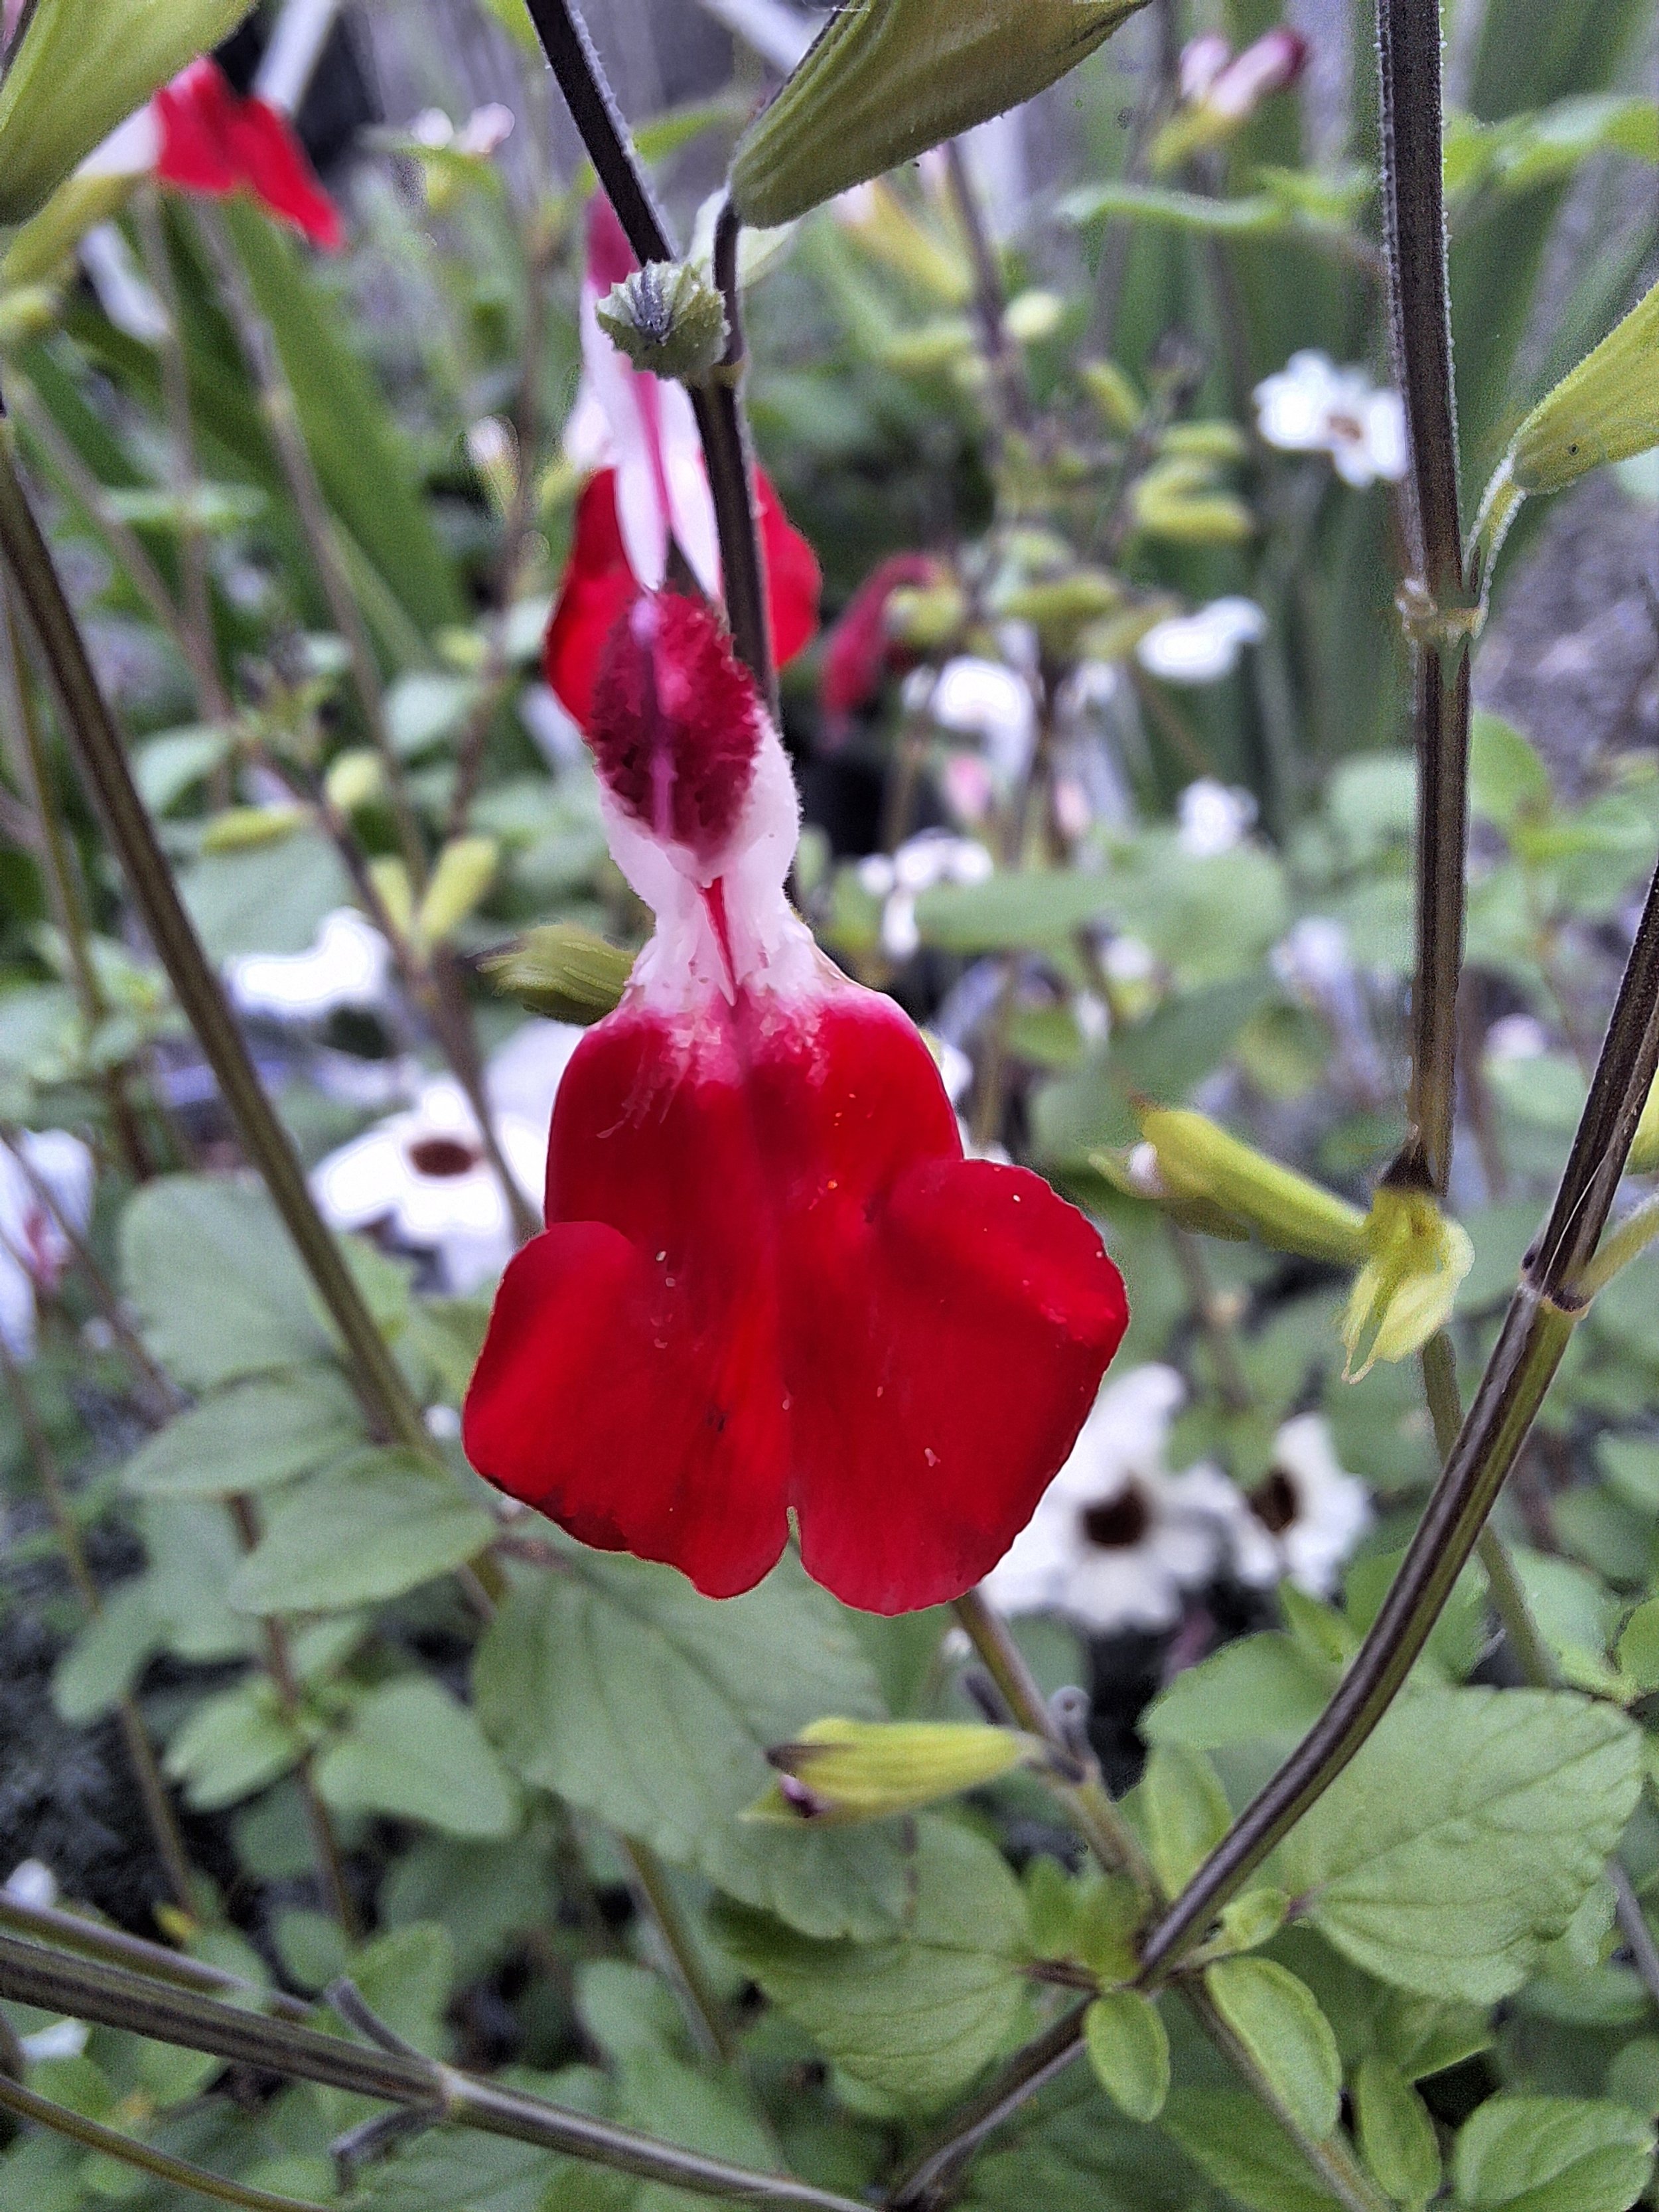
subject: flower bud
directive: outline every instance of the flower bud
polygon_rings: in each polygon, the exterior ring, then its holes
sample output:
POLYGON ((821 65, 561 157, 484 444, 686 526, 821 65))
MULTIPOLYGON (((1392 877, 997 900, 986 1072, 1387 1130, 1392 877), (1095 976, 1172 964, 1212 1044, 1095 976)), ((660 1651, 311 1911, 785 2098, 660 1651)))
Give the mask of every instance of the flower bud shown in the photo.
POLYGON ((659 262, 645 264, 615 286, 594 310, 600 326, 635 368, 667 379, 690 383, 704 379, 720 362, 727 344, 728 325, 724 303, 718 291, 690 264, 659 262))
POLYGON ((1368 1256, 1355 1280, 1342 1325, 1349 1380, 1360 1380, 1376 1361, 1396 1362, 1414 1354, 1449 1318, 1457 1289, 1473 1264, 1474 1247, 1465 1229, 1443 1216, 1430 1194, 1383 1186, 1376 1193, 1364 1231, 1368 1256))
POLYGON ((441 850, 416 915, 414 933, 418 943, 429 947, 445 943, 472 914, 486 895, 494 878, 499 859, 499 845, 494 837, 471 835, 450 841, 441 850))
POLYGON ((1132 495, 1131 507, 1136 526, 1149 536, 1185 544, 1237 544, 1250 538, 1255 526, 1249 507, 1234 495, 1217 488, 1205 463, 1182 455, 1158 462, 1138 480, 1132 495))
POLYGON ((1650 1089, 1638 1123, 1627 1161, 1628 1170, 1634 1173, 1649 1173, 1659 1168, 1659 1080, 1650 1089))
POLYGON ((404 861, 395 857, 386 857, 371 861, 367 873, 385 911, 386 919, 399 936, 408 937, 414 925, 414 896, 409 873, 404 861))
POLYGON ((378 798, 384 787, 384 772, 380 756, 370 748, 354 748, 338 756, 330 766, 324 782, 326 799, 343 814, 349 815, 378 798))
POLYGON ((1659 442, 1659 283, 1524 419, 1510 447, 1510 468, 1516 486, 1525 494, 1559 491, 1595 467, 1632 457, 1659 442))
POLYGON ((306 808, 292 805, 231 807, 215 817, 204 829, 200 843, 203 854, 226 854, 270 845, 286 840, 308 822, 309 815, 306 808))
POLYGON ((577 1025, 588 1026, 611 1012, 620 1001, 632 971, 634 957, 574 924, 561 923, 533 928, 511 949, 483 963, 495 990, 513 998, 532 1012, 577 1025))
POLYGON ((863 0, 836 13, 777 97, 739 141, 730 175, 732 202, 744 223, 763 228, 786 223, 834 197, 1034 96, 1084 59, 1142 0, 863 0))
POLYGON ((1246 1145, 1206 1117, 1191 1110, 1152 1109, 1139 1113, 1143 1135, 1154 1149, 1159 1176, 1175 1199, 1212 1206, 1271 1248, 1340 1265, 1355 1265, 1366 1256, 1366 1218, 1357 1208, 1246 1145))
POLYGON ((18 223, 36 211, 94 148, 198 56, 219 44, 249 12, 252 0, 40 0, 0 85, 0 222, 18 223))
POLYGON ((1126 435, 1137 427, 1145 413, 1145 403, 1130 377, 1117 363, 1109 360, 1092 360, 1081 363, 1078 374, 1095 406, 1110 428, 1126 435))
POLYGON ((903 1814, 997 1780, 1017 1767, 1041 1765, 1049 1755, 1041 1741, 1017 1731, 975 1724, 862 1722, 832 1717, 810 1724, 797 1741, 774 1747, 766 1755, 781 1778, 744 1815, 750 1820, 793 1824, 841 1825, 903 1814))

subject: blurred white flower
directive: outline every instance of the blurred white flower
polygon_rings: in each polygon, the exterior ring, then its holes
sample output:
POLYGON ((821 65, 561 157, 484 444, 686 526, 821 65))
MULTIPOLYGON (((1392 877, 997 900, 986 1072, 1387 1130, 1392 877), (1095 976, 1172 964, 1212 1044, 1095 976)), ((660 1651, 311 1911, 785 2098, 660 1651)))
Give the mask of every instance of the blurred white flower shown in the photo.
POLYGON ((123 233, 114 222, 96 225, 81 239, 79 252, 82 268, 107 319, 123 334, 145 345, 156 346, 166 338, 170 325, 160 299, 144 275, 123 233))
POLYGON ((79 2057, 83 2053, 90 2036, 87 2023, 64 2018, 19 2039, 19 2046, 31 2064, 48 2060, 79 2057))
MULTIPOLYGON (((524 1022, 490 1057, 485 1071, 486 1090, 495 1114, 529 1121, 546 1135, 560 1082, 574 1053, 586 1032, 579 1025, 538 1018, 524 1022)), ((531 1188, 540 1188, 539 1169, 531 1188)))
POLYGON ((422 111, 409 124, 409 135, 416 143, 437 150, 447 150, 480 159, 492 154, 511 134, 515 125, 513 110, 496 101, 478 107, 459 131, 444 111, 434 107, 422 111))
POLYGON ((987 1597, 1004 1613, 1058 1612, 1090 1632, 1165 1628, 1179 1619, 1185 1593, 1207 1583, 1224 1562, 1238 1494, 1218 1469, 1204 1464, 1172 1477, 1164 1466, 1170 1423, 1185 1395, 1184 1383, 1172 1367, 1155 1364, 1131 1370, 1102 1391, 1070 1456, 1042 1498, 1031 1521, 983 1585, 987 1597))
POLYGON ((33 1357, 37 1340, 37 1297, 54 1289, 72 1252, 58 1213, 79 1234, 89 1224, 92 1208, 95 1164, 88 1146, 68 1131, 22 1132, 16 1152, 0 1145, 0 1337, 13 1357, 21 1362, 33 1357))
POLYGON ((1200 684, 1217 681, 1234 672, 1243 646, 1256 642, 1266 634, 1267 622, 1263 611, 1253 600, 1229 594, 1187 616, 1170 617, 1152 626, 1139 641, 1135 654, 1146 672, 1170 684, 1200 684))
POLYGON ((19 1863, 8 1877, 3 1886, 5 1894, 18 1904, 32 1909, 51 1908, 57 1901, 59 1893, 56 1877, 50 1867, 39 1858, 31 1857, 19 1863))
MULTIPOLYGON (((513 1225, 506 1198, 484 1150, 478 1122, 458 1082, 446 1077, 424 1085, 412 1109, 390 1117, 326 1157, 312 1173, 312 1187, 323 1217, 337 1228, 362 1231, 385 1226, 403 1248, 437 1255, 447 1289, 462 1295, 498 1275, 514 1249, 513 1225)), ((533 1198, 543 1185, 547 1123, 498 1111, 495 1134, 520 1186, 533 1198)))
POLYGON ((281 1021, 319 1022, 333 1012, 345 1007, 373 1008, 384 1002, 391 965, 391 951, 380 932, 355 908, 340 908, 325 916, 310 948, 295 955, 258 954, 238 956, 225 963, 225 976, 233 1003, 240 1013, 281 1021))
POLYGON ((1346 483, 1362 489, 1380 479, 1395 483, 1406 476, 1408 462, 1405 413, 1400 395, 1390 388, 1374 386, 1362 368, 1337 368, 1323 352, 1310 349, 1293 354, 1285 368, 1259 383, 1255 392, 1260 434, 1267 442, 1285 451, 1326 453, 1346 483))
POLYGON ((1298 921, 1273 951, 1273 965, 1279 978, 1318 1006, 1347 985, 1353 972, 1346 932, 1340 923, 1326 916, 1308 916, 1298 921))
POLYGON ((1178 840, 1182 851, 1195 857, 1214 857, 1236 848, 1255 823, 1258 810, 1255 799, 1248 790, 1224 786, 1217 779, 1203 776, 1187 787, 1178 800, 1178 840))
POLYGON ((1275 1438, 1272 1466, 1264 1480, 1240 1501, 1232 1522, 1233 1565, 1241 1582, 1263 1587, 1285 1578, 1314 1595, 1327 1596, 1371 1517, 1370 1494, 1363 1481, 1342 1469, 1336 1457, 1328 1423, 1321 1414, 1307 1413, 1281 1425, 1275 1438))
POLYGON ((1030 684, 1013 669, 1001 662, 962 655, 949 661, 931 682, 927 710, 939 728, 975 738, 983 744, 989 763, 1001 779, 1012 784, 1024 774, 1036 738, 1036 707, 1030 684))
POLYGON ((919 951, 921 940, 915 908, 921 894, 945 883, 969 886, 986 882, 994 872, 994 860, 985 846, 938 829, 923 831, 902 843, 893 855, 871 854, 857 864, 856 878, 867 895, 884 902, 879 936, 888 958, 901 962, 919 951))
POLYGON ((1487 1030, 1485 1042, 1486 1056, 1493 1060, 1510 1061, 1540 1058, 1548 1050, 1548 1036, 1541 1024, 1529 1014, 1516 1013, 1498 1018, 1487 1030))
POLYGON ((1131 985, 1150 981, 1157 974, 1157 956, 1146 943, 1132 934, 1115 934, 1104 950, 1103 963, 1106 975, 1115 984, 1131 985))

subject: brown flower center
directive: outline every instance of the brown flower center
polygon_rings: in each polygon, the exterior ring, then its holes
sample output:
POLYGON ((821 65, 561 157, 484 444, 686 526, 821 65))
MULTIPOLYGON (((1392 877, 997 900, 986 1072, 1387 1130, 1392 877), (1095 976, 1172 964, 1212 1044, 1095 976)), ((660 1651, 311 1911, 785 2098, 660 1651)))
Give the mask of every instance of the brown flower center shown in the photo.
POLYGON ((1129 1549, 1141 1542, 1151 1522, 1151 1510, 1140 1486, 1132 1481, 1115 1497, 1086 1508, 1080 1517, 1084 1533, 1089 1543, 1103 1549, 1129 1549))
POLYGON ((1252 1512, 1270 1533, 1281 1535, 1299 1516, 1299 1498, 1291 1477, 1281 1469, 1274 1468, 1260 1486, 1249 1494, 1247 1502, 1252 1512))
POLYGON ((407 1148, 407 1157, 418 1174, 435 1179, 459 1177, 471 1171, 480 1156, 476 1149, 458 1138, 434 1136, 416 1140, 407 1148))

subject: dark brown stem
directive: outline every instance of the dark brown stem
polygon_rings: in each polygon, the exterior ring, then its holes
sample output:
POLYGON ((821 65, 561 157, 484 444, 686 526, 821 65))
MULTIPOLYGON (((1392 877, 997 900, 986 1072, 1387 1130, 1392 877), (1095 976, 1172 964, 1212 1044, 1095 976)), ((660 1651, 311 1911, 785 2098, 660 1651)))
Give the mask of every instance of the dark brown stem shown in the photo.
MULTIPOLYGON (((316 1786, 309 1751, 301 1758, 296 1771, 319 1891, 348 1941, 357 1942, 362 1931, 346 1875, 343 1858, 329 1812, 316 1786)), ((303 1725, 302 1697, 286 1631, 281 1620, 266 1615, 261 1624, 265 1656, 265 1670, 289 1730, 299 1736, 303 1725)), ((261 1531, 257 1508, 247 1496, 233 1496, 228 1502, 243 1553, 253 1552, 261 1531)))
POLYGON ((1000 432, 1030 428, 1032 408, 1023 361, 1006 328, 1004 287, 993 240, 959 142, 948 140, 945 150, 951 196, 968 247, 974 273, 975 310, 980 332, 980 344, 995 390, 1000 432))
POLYGON ((1583 1309, 1571 1286, 1601 1238, 1639 1115, 1659 1066, 1659 875, 1655 876, 1632 951, 1580 1127, 1549 1221, 1528 1260, 1490 1361, 1384 1604, 1323 1715, 1237 1823, 1149 1936, 1143 1948, 1143 1979, 1159 1981, 1205 1933, 1220 1908, 1360 1749, 1392 1701, 1421 1650, 1524 1442, 1583 1309))
POLYGON ((311 2016, 312 2006, 283 1991, 262 1990, 229 1971, 60 1907, 24 1904, 0 1887, 0 1925, 58 1952, 63 1950, 169 1984, 185 1990, 223 1996, 242 2005, 253 1999, 259 2007, 289 2021, 304 2022, 311 2016))
MULTIPOLYGON (((737 270, 738 222, 728 204, 716 226, 714 279, 725 296, 730 333, 726 356, 713 381, 691 392, 719 530, 725 595, 735 649, 750 672, 775 719, 777 707, 763 559, 760 543, 747 425, 740 395, 744 354, 737 270)), ((676 260, 673 236, 638 158, 584 23, 570 0, 526 0, 527 9, 582 142, 640 263, 676 260)))
POLYGON ((264 1091, 179 893, 133 779, 122 741, 92 668, 81 633, 18 473, 9 427, 0 432, 0 557, 9 569, 58 699, 64 723, 78 767, 181 1008, 189 1020, 250 1158, 256 1164, 319 1295, 339 1332, 370 1414, 393 1439, 429 1455, 432 1449, 418 1408, 332 1237, 317 1212, 300 1161, 264 1091))
POLYGON ((1449 1171, 1455 1116, 1458 987, 1463 950, 1470 643, 1459 501, 1459 471, 1442 184, 1441 33, 1438 0, 1377 0, 1385 227, 1393 351, 1407 419, 1411 461, 1411 520, 1419 633, 1414 725, 1419 776, 1417 869, 1417 957, 1412 1006, 1411 1134, 1393 1173, 1443 1195, 1449 1171))
POLYGON ((208 2053, 258 2071, 318 2082, 429 2115, 430 2118, 535 2145, 730 2203, 799 2207, 802 2212, 869 2212, 855 2201, 788 2178, 753 2172, 492 2083, 421 2057, 363 2045, 270 2018, 109 1965, 65 1955, 0 1934, 0 1996, 208 2053))

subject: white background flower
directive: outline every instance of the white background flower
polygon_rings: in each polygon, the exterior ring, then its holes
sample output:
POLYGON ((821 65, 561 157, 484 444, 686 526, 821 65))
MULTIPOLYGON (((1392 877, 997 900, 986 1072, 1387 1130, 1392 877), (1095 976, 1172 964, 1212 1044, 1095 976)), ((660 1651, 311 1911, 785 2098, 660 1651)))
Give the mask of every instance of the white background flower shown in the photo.
POLYGON ((1256 801, 1248 790, 1225 786, 1215 778, 1203 777, 1188 785, 1181 793, 1177 807, 1178 836, 1182 849, 1194 857, 1214 857, 1238 847, 1255 823, 1258 811, 1256 801))
POLYGON ((70 1245, 34 1178, 49 1191, 57 1207, 78 1235, 86 1229, 91 1217, 94 1171, 94 1158, 87 1145, 67 1131, 24 1132, 18 1141, 21 1158, 7 1146, 0 1145, 0 1335, 15 1358, 32 1358, 37 1340, 37 1294, 52 1289, 70 1256, 70 1245))
POLYGON ((1139 641, 1135 654, 1146 672, 1169 683, 1200 684, 1219 681, 1237 669, 1243 646, 1258 641, 1266 633, 1266 616, 1255 602, 1230 594, 1187 616, 1170 617, 1152 626, 1139 641))
POLYGON ((1399 394, 1389 388, 1375 386, 1361 368, 1339 368, 1322 353, 1310 349, 1293 355, 1285 369, 1264 380, 1255 391, 1260 434, 1267 442, 1285 451, 1327 453, 1346 483, 1362 489, 1380 479, 1393 482, 1404 477, 1408 463, 1405 413, 1399 394))
POLYGON ((225 963, 225 974, 233 1002, 241 1013, 282 1021, 319 1021, 344 1007, 374 1008, 384 1003, 390 970, 391 951, 380 933, 355 908, 340 908, 324 916, 312 945, 298 955, 254 954, 234 957, 225 963))
POLYGON ((994 859, 983 845, 942 830, 929 830, 905 842, 892 855, 872 854, 860 863, 856 873, 861 887, 871 896, 884 900, 880 935, 883 948, 890 960, 906 960, 920 949, 921 938, 915 909, 921 894, 940 884, 973 885, 987 881, 994 872, 994 859))
POLYGON ((1233 1525, 1234 1565, 1241 1582, 1263 1587, 1286 1577, 1312 1595, 1327 1596, 1334 1589, 1341 1569, 1371 1520, 1370 1497, 1365 1484, 1340 1467, 1323 1416, 1310 1413, 1285 1423, 1276 1434, 1270 1473, 1243 1502, 1233 1525))

